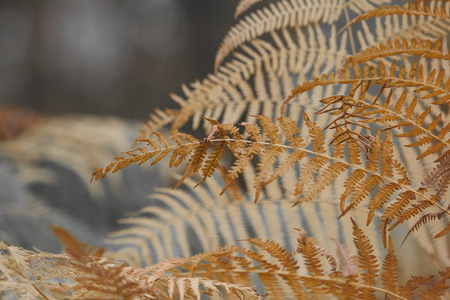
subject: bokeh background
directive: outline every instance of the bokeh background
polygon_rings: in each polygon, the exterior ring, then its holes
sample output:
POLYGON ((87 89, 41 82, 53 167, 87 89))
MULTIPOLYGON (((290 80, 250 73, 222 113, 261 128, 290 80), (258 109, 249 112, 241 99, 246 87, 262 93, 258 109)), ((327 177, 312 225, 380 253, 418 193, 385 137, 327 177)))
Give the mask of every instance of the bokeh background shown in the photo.
POLYGON ((234 9, 239 0, 14 0, 0 1, 0 239, 9 244, 55 252, 61 251, 61 246, 47 225, 61 226, 83 241, 101 245, 108 232, 122 228, 116 221, 153 202, 148 198, 157 186, 173 186, 172 168, 160 167, 149 168, 133 166, 97 182, 89 183, 92 171, 108 164, 122 151, 130 148, 143 122, 156 107, 177 107, 168 94, 182 94, 181 84, 193 82, 213 71, 215 54, 223 38, 234 23, 234 9), (28 110, 18 110, 8 106, 12 105, 28 110))
POLYGON ((154 107, 176 107, 169 98, 169 93, 181 94, 181 84, 200 79, 213 70, 215 53, 227 31, 234 24, 233 15, 237 0, 43 0, 9 0, 0 2, 0 104, 15 105, 54 115, 73 113, 112 115, 145 120, 154 107))

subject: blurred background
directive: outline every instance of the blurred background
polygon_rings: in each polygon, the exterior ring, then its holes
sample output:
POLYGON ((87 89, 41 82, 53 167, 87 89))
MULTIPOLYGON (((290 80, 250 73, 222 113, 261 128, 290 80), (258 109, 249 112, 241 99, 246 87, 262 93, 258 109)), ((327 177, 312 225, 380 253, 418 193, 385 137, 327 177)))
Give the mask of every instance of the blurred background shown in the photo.
POLYGON ((99 182, 89 183, 91 172, 108 164, 122 151, 130 148, 142 124, 155 107, 177 107, 168 94, 172 92, 181 95, 181 84, 192 82, 213 71, 215 54, 225 34, 234 23, 233 16, 237 0, 16 0, 0 1, 0 240, 28 248, 36 247, 45 251, 60 251, 60 244, 48 229, 48 225, 62 226, 81 240, 101 245, 107 233, 120 228, 116 220, 151 203, 149 196, 157 186, 170 186, 170 171, 161 167, 150 168, 132 166, 99 182), (32 111, 16 109, 9 106, 18 106, 32 111))
POLYGON ((170 92, 182 95, 180 85, 201 78, 213 70, 215 53, 227 31, 234 24, 233 15, 238 0, 33 0, 0 1, 0 104, 16 105, 51 114, 82 113, 109 115, 145 120, 154 107, 175 107, 169 97, 170 92))

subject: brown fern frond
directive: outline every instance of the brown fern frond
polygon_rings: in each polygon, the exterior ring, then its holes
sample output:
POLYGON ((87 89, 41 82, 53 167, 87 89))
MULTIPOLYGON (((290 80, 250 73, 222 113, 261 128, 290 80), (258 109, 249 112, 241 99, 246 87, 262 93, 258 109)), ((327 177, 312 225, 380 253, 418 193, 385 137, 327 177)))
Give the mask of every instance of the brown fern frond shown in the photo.
MULTIPOLYGON (((152 277, 143 269, 128 267, 122 263, 97 256, 90 256, 84 250, 84 245, 76 246, 77 241, 72 237, 67 238, 66 233, 57 229, 60 236, 64 235, 64 240, 70 243, 66 248, 72 250, 76 249, 74 255, 66 254, 57 255, 38 251, 28 251, 14 246, 2 247, 0 258, 0 264, 1 282, 5 283, 5 274, 10 286, 1 285, 2 296, 6 296, 5 292, 12 297, 14 293, 21 298, 66 299, 92 298, 117 299, 132 298, 151 299, 159 294, 154 285, 158 276, 152 277)), ((167 269, 174 267, 172 263, 167 269)))
POLYGON ((294 258, 292 254, 278 244, 271 241, 263 241, 260 239, 252 238, 254 239, 249 239, 245 240, 265 251, 273 258, 277 260, 281 267, 276 270, 281 270, 285 271, 289 273, 296 273, 299 268, 297 262, 294 258))
MULTIPOLYGON (((369 19, 394 15, 420 16, 425 17, 429 17, 437 20, 440 19, 448 19, 450 15, 447 7, 440 7, 437 5, 433 7, 429 5, 422 3, 414 4, 416 3, 409 3, 403 6, 381 6, 378 8, 359 15, 359 16, 354 19, 343 28, 340 30, 342 31, 358 22, 369 19)), ((445 3, 445 1, 436 1, 436 3, 445 3)))
POLYGON ((169 161, 169 168, 177 167, 190 156, 193 151, 195 150, 199 140, 190 135, 178 132, 179 131, 175 129, 171 131, 171 135, 170 137, 179 147, 175 148, 171 157, 169 161), (184 139, 185 141, 181 140, 184 139))
POLYGON ((375 173, 364 175, 362 171, 355 170, 355 175, 351 174, 345 184, 347 188, 341 196, 341 207, 343 210, 341 217, 353 208, 360 204, 363 200, 373 193, 369 203, 368 224, 371 222, 375 210, 381 208, 386 201, 391 198, 393 192, 401 189, 401 186, 405 186, 405 182, 408 182, 408 177, 405 178, 406 174, 402 172, 402 168, 400 164, 392 159, 392 143, 390 134, 387 133, 382 143, 380 130, 376 135, 375 139, 371 145, 371 159, 366 161, 366 167, 364 171, 369 170, 375 173), (391 181, 385 184, 382 182, 389 178, 394 178, 394 170, 399 179, 396 181, 391 181), (346 208, 345 205, 347 198, 350 198, 350 203, 346 208))
MULTIPOLYGON (((410 234, 418 230, 424 225, 428 223, 437 219, 440 220, 445 216, 445 212, 439 211, 435 212, 430 212, 423 214, 420 218, 410 229, 406 235, 402 243, 403 244, 406 240, 410 234)), ((450 207, 447 208, 450 209, 450 207)))
POLYGON ((345 181, 344 185, 342 186, 346 189, 341 193, 339 200, 340 200, 340 207, 341 211, 345 211, 345 207, 346 199, 350 197, 356 191, 355 186, 359 185, 360 182, 366 177, 366 173, 365 171, 361 169, 357 169, 350 174, 345 181))
MULTIPOLYGON (((355 73, 352 79, 349 73, 346 78, 340 79, 336 79, 334 73, 330 73, 314 80, 315 81, 306 82, 296 87, 285 101, 286 104, 296 95, 304 93, 316 87, 334 84, 351 84, 353 87, 351 91, 350 97, 354 96, 357 88, 361 89, 362 94, 366 92, 369 86, 376 85, 380 85, 383 89, 387 88, 406 87, 414 88, 413 91, 417 93, 425 91, 430 91, 421 98, 425 99, 439 97, 431 104, 442 104, 447 102, 449 98, 449 92, 447 88, 450 79, 445 80, 445 70, 443 69, 438 72, 434 71, 425 76, 423 66, 415 64, 414 63, 408 71, 403 67, 398 70, 394 60, 388 70, 384 63, 380 61, 377 68, 364 63, 363 68, 354 65, 355 73)), ((330 99, 334 100, 334 98, 324 98, 324 103, 327 104, 331 102, 330 99)), ((349 98, 337 98, 341 102, 349 98)), ((377 96, 376 100, 380 99, 377 96)), ((363 100, 364 98, 358 99, 363 100)))
POLYGON ((277 161, 280 154, 287 150, 283 147, 277 145, 282 145, 281 134, 277 126, 273 122, 271 118, 266 116, 255 116, 259 121, 264 132, 266 138, 272 146, 268 147, 260 153, 259 157, 259 161, 257 164, 257 169, 258 173, 256 177, 254 186, 255 190, 255 202, 260 197, 260 193, 262 188, 266 183, 267 178, 269 174, 272 170, 274 165, 277 161))
MULTIPOLYGON (((390 226, 388 230, 392 230, 400 224, 404 223, 405 221, 410 219, 420 214, 420 213, 433 206, 433 201, 438 203, 438 200, 436 196, 431 196, 430 199, 431 201, 419 201, 410 207, 409 207, 402 212, 397 218, 395 223, 390 226)), ((445 209, 443 212, 446 213, 445 209)))
POLYGON ((402 293, 407 299, 411 299, 413 295, 413 291, 417 289, 419 287, 423 285, 428 285, 432 284, 434 277, 432 276, 428 277, 416 276, 410 276, 412 277, 402 289, 402 293))
MULTIPOLYGON (((406 132, 396 134, 396 137, 407 138, 415 138, 419 140, 406 145, 410 147, 427 146, 422 153, 418 154, 418 159, 437 154, 450 146, 447 136, 450 129, 450 125, 442 120, 442 115, 437 115, 430 123, 425 122, 432 110, 430 106, 419 114, 415 114, 416 104, 418 100, 414 98, 408 105, 407 98, 408 93, 406 89, 396 101, 393 96, 393 90, 399 88, 403 89, 409 87, 416 95, 425 92, 421 98, 424 102, 431 98, 436 97, 432 105, 439 105, 449 100, 450 96, 447 87, 450 81, 444 79, 444 71, 436 72, 430 72, 429 76, 424 76, 422 65, 413 64, 408 72, 402 67, 397 75, 395 60, 389 70, 385 70, 385 65, 379 61, 379 70, 364 64, 363 72, 359 71, 351 78, 335 79, 333 73, 329 74, 328 78, 324 76, 313 82, 305 83, 294 90, 291 96, 297 93, 304 93, 318 86, 323 86, 335 84, 351 84, 351 90, 348 96, 336 96, 326 97, 320 101, 327 105, 316 113, 322 114, 329 113, 338 116, 329 123, 328 128, 333 129, 341 128, 342 132, 339 136, 338 142, 354 140, 359 144, 361 149, 367 154, 366 148, 369 141, 366 136, 351 128, 359 128, 363 130, 370 130, 367 124, 380 123, 385 129, 396 128, 404 128, 406 132), (382 86, 374 99, 365 99, 363 95, 374 85, 382 86), (382 100, 381 94, 390 91, 386 99, 382 100)), ((285 102, 289 101, 289 97, 285 102)))
POLYGON ((398 274, 397 276, 398 268, 398 263, 394 252, 391 238, 389 236, 388 247, 388 252, 383 262, 382 272, 381 277, 382 284, 385 289, 393 292, 399 295, 398 274))
POLYGON ((450 175, 450 157, 447 152, 440 156, 436 162, 439 164, 431 171, 430 171, 422 182, 422 187, 427 188, 432 187, 434 184, 436 187, 436 195, 440 197, 444 196, 446 193, 449 185, 450 175))
POLYGON ((380 224, 380 229, 382 236, 383 241, 387 246, 387 232, 389 224, 397 217, 402 216, 403 211, 412 201, 416 199, 414 192, 410 191, 401 192, 397 198, 391 203, 387 207, 381 219, 380 224))
MULTIPOLYGON (((295 136, 301 131, 297 124, 293 119, 289 118, 280 118, 280 127, 284 132, 288 142, 293 147, 297 149, 306 147, 305 142, 302 136, 295 136)), ((307 156, 306 152, 299 151, 295 151, 290 153, 288 157, 279 164, 274 173, 270 178, 266 180, 265 184, 269 184, 278 178, 281 177, 294 167, 298 162, 307 156)))
POLYGON ((204 182, 207 178, 212 176, 214 172, 214 171, 219 165, 220 161, 224 154, 226 150, 226 142, 222 141, 217 142, 218 145, 214 145, 213 151, 211 152, 202 168, 202 172, 203 178, 196 184, 199 185, 204 182))
POLYGON ((450 222, 449 222, 446 227, 434 236, 435 239, 440 238, 444 236, 450 232, 450 222))
MULTIPOLYGON (((150 265, 144 268, 130 267, 121 262, 99 256, 101 252, 88 250, 85 243, 81 243, 65 231, 59 228, 54 229, 70 254, 56 255, 38 251, 29 251, 16 247, 2 245, 0 251, 0 291, 3 296, 13 296, 14 293, 21 298, 68 299, 155 299, 162 296, 171 298, 176 295, 179 299, 201 299, 202 294, 211 295, 216 292, 219 296, 226 294, 253 299, 263 299, 253 288, 231 282, 219 281, 215 279, 213 273, 203 273, 206 277, 197 274, 195 268, 202 264, 205 259, 218 262, 234 253, 240 251, 239 247, 228 247, 207 253, 183 259, 167 259, 155 265, 150 265)), ((240 263, 240 267, 250 267, 241 257, 233 260, 240 263)), ((229 265, 225 268, 233 269, 234 265, 229 265)))
MULTIPOLYGON (((246 167, 250 165, 252 160, 254 156, 264 150, 264 144, 260 143, 264 140, 259 128, 256 124, 245 124, 246 132, 249 136, 252 142, 248 143, 244 141, 238 141, 237 145, 233 145, 231 149, 233 153, 236 153, 236 150, 238 150, 237 154, 238 156, 233 165, 230 169, 226 177, 225 185, 221 193, 222 194, 225 192, 229 185, 231 185, 239 176, 243 172, 246 167)), ((257 200, 257 198, 254 199, 257 200)))
POLYGON ((447 267, 444 271, 440 271, 439 274, 442 279, 442 280, 439 281, 434 283, 430 289, 426 290, 422 290, 420 293, 420 297, 423 299, 439 299, 443 297, 445 292, 450 286, 450 284, 446 281, 450 279, 450 267, 447 267))
MULTIPOLYGON (((381 44, 386 45, 397 40, 401 40, 412 41, 416 39, 425 41, 429 40, 436 42, 439 40, 445 41, 450 29, 450 19, 442 19, 424 18, 420 16, 394 15, 383 17, 374 19, 376 20, 361 21, 361 29, 356 30, 356 34, 362 53, 366 49, 373 47, 377 47, 381 44)), ((398 55, 382 57, 380 59, 385 62, 395 59, 408 64, 407 54, 400 54, 398 55)), ((445 48, 443 51, 445 57, 445 48)))
MULTIPOLYGON (((294 136, 298 131, 292 119, 285 117, 280 121, 285 125, 278 127, 269 117, 255 116, 262 125, 245 123, 247 139, 239 133, 237 127, 231 124, 221 124, 216 121, 208 120, 213 124, 212 131, 206 139, 197 143, 183 174, 174 188, 178 187, 185 180, 203 169, 203 178, 200 183, 213 174, 218 163, 218 159, 227 148, 236 158, 228 173, 221 194, 245 171, 249 169, 254 158, 260 159, 252 182, 255 193, 255 202, 260 196, 263 188, 268 188, 267 184, 293 168, 298 168, 300 175, 296 180, 293 195, 298 197, 296 204, 311 201, 334 182, 344 171, 351 169, 349 180, 344 185, 348 187, 341 195, 340 203, 342 210, 340 218, 357 207, 365 200, 369 201, 369 212, 367 223, 371 222, 375 211, 382 211, 381 229, 385 243, 390 224, 398 221, 402 222, 420 213, 425 207, 414 203, 424 200, 448 214, 450 212, 440 205, 435 196, 425 193, 423 189, 414 190, 410 186, 410 180, 402 165, 397 160, 392 158, 393 148, 390 131, 378 130, 368 149, 369 158, 365 160, 365 165, 359 163, 363 154, 350 151, 350 163, 344 160, 343 144, 334 145, 330 154, 324 147, 325 136, 322 130, 304 113, 304 121, 309 134, 310 148, 302 146, 302 138, 294 136), (294 126, 288 133, 288 144, 281 143, 281 130, 287 124, 294 126), (207 150, 212 147, 212 158, 205 162, 207 150), (288 150, 294 153, 284 158, 279 155, 288 150), (300 160, 308 158, 306 163, 299 164, 300 160)), ((182 147, 186 145, 177 140, 178 134, 170 138, 177 141, 177 146, 171 146, 166 138, 157 133, 159 143, 164 144, 165 150, 157 145, 155 141, 146 141, 157 153, 182 147)), ((126 153, 132 157, 121 159, 126 162, 115 168, 123 168, 126 164, 143 160, 135 155, 135 149, 126 153)), ((144 153, 149 152, 145 150, 138 150, 144 153)), ((349 149, 353 149, 350 142, 349 149)))
POLYGON ((307 237, 305 232, 301 231, 299 235, 298 242, 297 252, 301 253, 305 260, 305 264, 307 269, 312 275, 317 276, 324 276, 324 270, 319 258, 320 254, 318 250, 307 237))
POLYGON ((356 191, 352 196, 349 206, 345 206, 346 199, 341 199, 341 206, 345 208, 340 216, 340 218, 346 215, 349 211, 357 206, 372 192, 377 188, 379 184, 381 184, 383 179, 379 176, 375 175, 369 175, 355 187, 353 187, 356 191))
MULTIPOLYGON (((156 157, 151 164, 154 165, 160 161, 171 152, 174 152, 170 160, 170 165, 177 166, 190 155, 192 151, 196 152, 198 158, 205 154, 201 151, 206 142, 200 142, 193 136, 186 134, 181 134, 176 131, 172 131, 173 135, 168 137, 178 145, 171 145, 168 139, 158 132, 153 133, 157 136, 156 141, 148 138, 142 139, 136 139, 137 142, 145 142, 148 146, 139 147, 123 152, 129 157, 115 157, 116 161, 111 163, 103 168, 96 168, 92 174, 91 183, 93 179, 97 180, 104 177, 109 172, 114 173, 133 163, 137 163, 140 165, 146 162, 156 156, 156 157), (182 137, 187 141, 182 141, 180 137, 182 137), (160 146, 161 143, 163 147, 160 146)), ((188 170, 186 168, 187 176, 190 171, 198 171, 195 165, 191 164, 188 170)))
POLYGON ((389 183, 389 184, 382 186, 376 195, 370 202, 369 205, 369 211, 367 221, 367 225, 368 223, 369 225, 372 220, 375 213, 375 210, 377 210, 384 206, 391 197, 395 191, 396 191, 400 188, 397 184, 393 183, 389 183))
POLYGON ((352 220, 354 232, 354 242, 359 254, 359 269, 352 267, 351 256, 345 248, 338 249, 338 254, 344 262, 338 270, 334 256, 307 237, 305 231, 300 231, 298 239, 297 249, 293 254, 275 242, 258 239, 247 239, 257 250, 256 251, 234 246, 226 247, 216 250, 199 254, 187 259, 169 260, 157 265, 148 267, 145 271, 155 275, 150 278, 157 279, 153 287, 163 294, 168 293, 175 296, 198 298, 201 293, 214 293, 226 291, 232 293, 235 288, 237 295, 242 294, 259 299, 257 294, 251 289, 245 286, 262 283, 266 293, 279 299, 283 299, 294 295, 298 298, 311 297, 322 297, 326 295, 332 295, 338 298, 347 297, 350 292, 352 296, 364 299, 374 299, 375 292, 384 294, 397 299, 405 299, 406 294, 410 299, 418 287, 427 287, 433 289, 438 289, 434 282, 427 280, 414 279, 403 287, 398 283, 398 279, 392 274, 387 274, 391 270, 396 270, 395 256, 391 246, 383 264, 383 273, 378 275, 378 263, 369 239, 352 220), (327 260, 331 267, 331 271, 327 271, 323 266, 323 259, 327 260), (295 259, 298 252, 303 256, 304 263, 295 259), (204 280, 209 290, 205 291, 200 288, 204 280), (384 286, 377 286, 377 279, 381 277, 384 286), (300 272, 303 267, 309 272, 305 274, 300 272), (242 285, 229 284, 235 282, 246 283, 242 285), (387 285, 386 278, 392 281, 387 285))
POLYGON ((406 54, 410 56, 419 56, 431 59, 437 59, 450 60, 450 54, 446 52, 442 45, 442 41, 439 39, 435 41, 418 39, 406 40, 408 39, 401 39, 389 40, 384 43, 382 43, 363 50, 356 54, 345 59, 340 72, 347 70, 354 64, 362 64, 382 58, 391 58, 400 55, 406 54))
MULTIPOLYGON (((185 179, 190 177, 197 173, 202 167, 205 158, 210 145, 210 141, 207 137, 206 139, 200 142, 199 143, 186 166, 183 174, 179 181, 174 185, 173 189, 177 188, 182 184, 185 179)), ((210 176, 212 175, 212 170, 207 170, 206 174, 210 176)), ((213 165, 208 163, 205 167, 207 169, 211 168, 213 165)), ((220 153, 224 150, 219 149, 223 147, 219 147, 218 153, 220 153)))
MULTIPOLYGON (((305 187, 309 185, 313 178, 313 175, 319 171, 329 160, 327 157, 318 155, 313 157, 303 166, 301 171, 301 175, 298 179, 294 195, 300 195, 305 187)), ((310 135, 312 147, 314 152, 318 154, 322 154, 326 152, 324 145, 324 141, 325 137, 322 131, 317 124, 311 121, 308 116, 304 112, 304 119, 310 135)), ((332 169, 327 172, 330 179, 333 177, 333 170, 336 175, 343 171, 343 169, 340 165, 333 169, 332 169)), ((323 182, 318 182, 316 183, 322 186, 318 188, 320 190, 330 182, 327 180, 323 182)), ((298 202, 302 201, 306 202, 311 200, 313 197, 312 195, 304 199, 299 200, 298 202)))
POLYGON ((60 227, 54 226, 49 226, 49 227, 64 247, 64 250, 71 255, 78 258, 80 257, 87 256, 91 255, 97 257, 102 257, 105 251, 105 248, 98 248, 91 245, 87 243, 82 243, 80 242, 68 232, 64 229, 60 227))
MULTIPOLYGON (((364 284, 370 286, 376 284, 377 275, 379 271, 379 265, 375 255, 373 255, 373 247, 368 237, 361 230, 353 219, 351 219, 353 228, 354 243, 356 248, 358 252, 358 265, 363 271, 362 276, 364 284)), ((373 291, 367 290, 364 293, 366 297, 370 297, 374 298, 373 291)))
POLYGON ((338 19, 342 11, 342 6, 332 3, 325 5, 316 0, 309 2, 305 2, 301 0, 283 0, 271 5, 270 3, 269 7, 251 14, 238 22, 227 34, 217 52, 215 63, 215 70, 217 71, 219 66, 230 52, 245 42, 249 41, 265 33, 273 32, 288 27, 295 27, 301 25, 306 25, 315 22, 319 22, 331 24, 338 19))

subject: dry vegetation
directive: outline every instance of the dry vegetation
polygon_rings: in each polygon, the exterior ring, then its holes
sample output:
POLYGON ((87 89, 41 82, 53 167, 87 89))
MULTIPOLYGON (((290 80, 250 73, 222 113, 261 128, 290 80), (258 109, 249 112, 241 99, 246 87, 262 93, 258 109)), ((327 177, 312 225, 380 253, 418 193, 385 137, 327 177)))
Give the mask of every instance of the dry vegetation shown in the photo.
POLYGON ((241 0, 236 11, 237 23, 226 36, 217 53, 216 71, 184 88, 185 96, 171 96, 181 107, 177 110, 157 110, 136 138, 136 148, 124 152, 108 165, 95 170, 91 178, 99 179, 133 164, 167 164, 171 167, 185 166, 173 189, 161 187, 154 192, 154 204, 121 221, 129 226, 111 234, 109 242, 116 250, 104 251, 79 242, 60 227, 52 229, 66 247, 67 254, 51 254, 3 245, 0 260, 0 289, 5 297, 57 299, 157 299, 219 297, 254 299, 322 299, 326 295, 340 299, 439 299, 450 296, 450 203, 447 192, 450 181, 450 149, 448 107, 450 99, 448 36, 450 28, 450 1, 417 1, 401 6, 375 6, 387 1, 309 1, 293 0, 267 1, 241 0), (206 129, 201 138, 185 133, 190 127, 206 129), (249 13, 255 4, 263 8, 249 13))

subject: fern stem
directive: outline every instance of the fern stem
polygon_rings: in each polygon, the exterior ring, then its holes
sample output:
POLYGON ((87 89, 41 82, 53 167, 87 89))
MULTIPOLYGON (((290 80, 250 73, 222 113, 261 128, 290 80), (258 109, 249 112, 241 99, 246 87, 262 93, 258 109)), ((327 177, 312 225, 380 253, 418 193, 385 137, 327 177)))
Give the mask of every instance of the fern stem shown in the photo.
POLYGON ((34 283, 31 284, 35 289, 45 300, 51 300, 37 287, 34 283))

